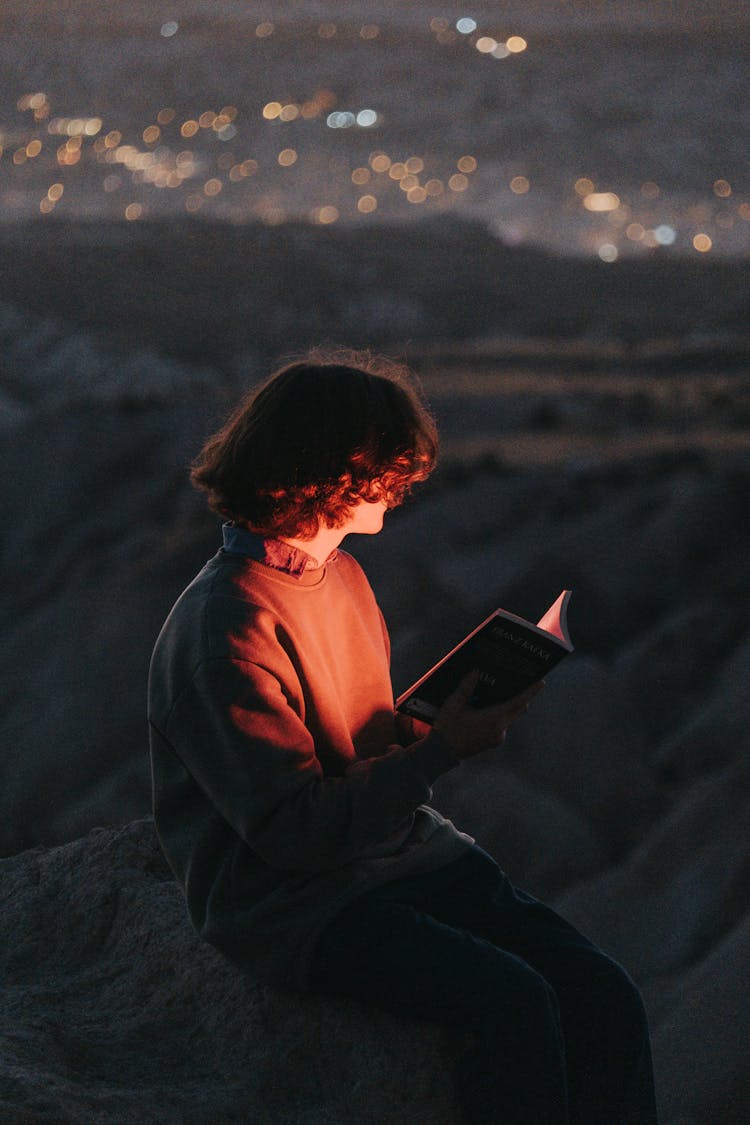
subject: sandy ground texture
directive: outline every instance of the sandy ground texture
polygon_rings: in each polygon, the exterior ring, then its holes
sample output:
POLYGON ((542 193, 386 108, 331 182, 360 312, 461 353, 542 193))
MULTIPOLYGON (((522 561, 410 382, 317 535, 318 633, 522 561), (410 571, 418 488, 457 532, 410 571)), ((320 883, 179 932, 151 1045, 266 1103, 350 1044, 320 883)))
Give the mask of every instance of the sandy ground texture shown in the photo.
MULTIPOLYGON (((568 361, 548 343, 499 352, 497 344, 451 357, 417 356, 446 440, 443 466, 417 500, 389 517, 382 535, 351 544, 372 580, 392 631, 394 687, 401 689, 496 605, 537 616, 564 586, 574 589, 570 618, 576 648, 503 747, 448 775, 435 786, 434 802, 487 848, 516 881, 546 898, 626 964, 644 989, 652 1022, 663 1120, 668 1125, 734 1125, 750 1117, 747 973, 749 929, 748 789, 750 634, 746 568, 750 549, 747 378, 738 366, 721 373, 677 358, 654 369, 592 350, 568 361)), ((150 824, 144 702, 147 665, 153 639, 174 597, 217 545, 217 527, 185 485, 186 465, 236 388, 231 375, 145 352, 115 355, 97 341, 4 305, 2 312, 2 590, 2 844, 0 1117, 12 1121, 274 1121, 291 1125, 453 1122, 441 1035, 346 1007, 291 1003, 240 978, 191 935, 179 897, 159 857, 150 824)))

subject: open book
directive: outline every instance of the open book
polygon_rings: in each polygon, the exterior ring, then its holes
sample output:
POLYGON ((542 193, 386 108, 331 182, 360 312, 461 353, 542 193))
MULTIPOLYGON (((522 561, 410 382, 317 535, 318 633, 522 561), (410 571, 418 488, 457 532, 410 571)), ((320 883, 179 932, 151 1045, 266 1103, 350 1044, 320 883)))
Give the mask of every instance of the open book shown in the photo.
POLYGON ((396 700, 397 710, 428 723, 432 722, 445 699, 455 690, 464 676, 476 668, 480 671, 480 677, 471 700, 471 706, 480 707, 508 700, 531 684, 543 678, 573 647, 567 630, 567 609, 571 591, 564 590, 536 625, 502 609, 495 611, 396 700))

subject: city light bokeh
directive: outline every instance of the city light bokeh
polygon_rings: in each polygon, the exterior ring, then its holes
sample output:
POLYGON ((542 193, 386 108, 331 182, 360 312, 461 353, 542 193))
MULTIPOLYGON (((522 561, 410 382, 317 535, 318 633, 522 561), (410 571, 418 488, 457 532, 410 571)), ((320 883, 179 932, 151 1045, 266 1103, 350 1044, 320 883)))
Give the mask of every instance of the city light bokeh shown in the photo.
MULTIPOLYGON (((381 17, 328 20, 242 17, 231 26, 216 17, 215 36, 234 34, 246 57, 246 72, 220 67, 196 83, 195 48, 211 30, 183 4, 135 29, 127 50, 145 63, 142 83, 83 95, 92 82, 70 82, 64 63, 76 47, 56 48, 32 70, 49 78, 37 87, 10 89, 25 67, 0 81, 0 222, 49 218, 137 220, 185 215, 274 224, 289 220, 328 225, 410 220, 421 215, 449 214, 481 220, 506 244, 535 243, 559 252, 597 256, 604 261, 656 253, 743 256, 750 252, 750 188, 739 101, 734 122, 725 111, 750 85, 740 42, 695 38, 707 62, 722 63, 720 73, 697 68, 707 87, 683 107, 683 150, 666 128, 679 114, 683 78, 678 69, 691 52, 685 33, 642 32, 644 57, 637 74, 638 36, 557 37, 514 19, 432 14, 406 27, 381 17), (626 86, 597 72, 597 61, 609 53, 626 86), (698 101, 721 82, 723 103, 713 108, 698 101), (399 71, 397 59, 414 61, 414 71, 399 71), (723 115, 725 138, 716 139, 716 120, 723 115), (662 90, 651 89, 658 76, 662 58, 662 90)), ((81 72, 94 65, 81 40, 81 72)))

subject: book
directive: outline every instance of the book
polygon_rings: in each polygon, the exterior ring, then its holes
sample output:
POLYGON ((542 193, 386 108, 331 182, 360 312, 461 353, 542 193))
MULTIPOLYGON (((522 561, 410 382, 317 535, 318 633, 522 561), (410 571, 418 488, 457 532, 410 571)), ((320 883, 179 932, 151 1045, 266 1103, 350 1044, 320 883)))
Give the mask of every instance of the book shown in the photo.
POLYGON ((567 612, 571 591, 564 590, 535 625, 503 609, 497 609, 396 699, 396 710, 431 724, 445 699, 456 689, 463 678, 475 668, 481 673, 469 704, 479 707, 500 703, 513 697, 533 683, 541 679, 573 649, 567 627, 567 612))

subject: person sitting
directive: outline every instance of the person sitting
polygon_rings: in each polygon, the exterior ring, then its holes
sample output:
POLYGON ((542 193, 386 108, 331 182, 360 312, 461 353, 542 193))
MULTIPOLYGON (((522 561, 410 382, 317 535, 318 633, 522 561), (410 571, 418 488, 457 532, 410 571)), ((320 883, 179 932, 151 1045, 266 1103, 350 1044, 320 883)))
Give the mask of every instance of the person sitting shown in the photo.
POLYGON ((506 704, 478 709, 469 706, 475 680, 468 676, 428 728, 396 714, 390 677, 388 632, 372 590, 359 564, 339 545, 348 534, 376 534, 385 517, 434 466, 437 450, 436 424, 407 369, 372 357, 313 357, 285 366, 241 402, 220 430, 208 439, 192 467, 192 480, 224 520, 223 545, 179 597, 158 637, 151 660, 148 706, 155 820, 162 848, 185 894, 189 915, 198 933, 244 971, 283 988, 344 997, 456 1028, 455 1081, 467 1123, 487 1125, 650 1125, 656 1120, 649 1038, 642 1000, 628 974, 556 913, 516 887, 478 844, 430 805, 432 783, 502 741, 542 687, 537 684, 506 704))

